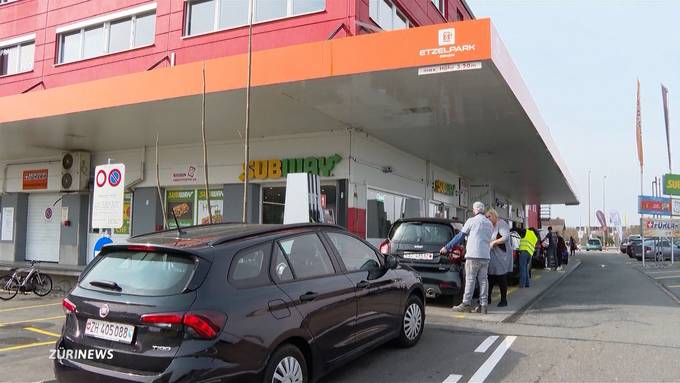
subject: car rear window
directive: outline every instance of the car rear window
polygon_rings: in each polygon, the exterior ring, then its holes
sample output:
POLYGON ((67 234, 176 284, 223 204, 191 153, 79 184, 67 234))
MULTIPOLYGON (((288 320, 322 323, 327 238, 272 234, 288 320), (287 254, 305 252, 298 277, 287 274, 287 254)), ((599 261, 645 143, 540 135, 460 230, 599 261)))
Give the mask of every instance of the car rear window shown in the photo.
POLYGON ((599 245, 602 243, 598 240, 589 240, 588 243, 592 245, 599 245))
POLYGON ((115 251, 102 255, 98 262, 93 266, 80 282, 80 286, 87 289, 106 290, 106 289, 92 284, 92 282, 112 282, 120 287, 120 293, 124 294, 148 296, 162 296, 179 294, 185 289, 194 273, 197 263, 197 259, 189 254, 158 252, 122 251, 115 251))
POLYGON ((440 244, 448 242, 452 239, 454 234, 453 229, 451 226, 445 224, 412 222, 403 222, 395 229, 391 239, 392 242, 407 243, 440 244))

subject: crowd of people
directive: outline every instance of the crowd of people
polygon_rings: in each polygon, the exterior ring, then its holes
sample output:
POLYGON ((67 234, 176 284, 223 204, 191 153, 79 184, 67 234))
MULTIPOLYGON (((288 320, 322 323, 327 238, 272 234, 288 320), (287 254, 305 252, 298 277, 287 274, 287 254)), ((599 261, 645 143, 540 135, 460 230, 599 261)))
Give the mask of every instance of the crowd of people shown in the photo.
POLYGON ((447 254, 457 245, 466 240, 465 271, 465 285, 462 303, 452 308, 458 312, 475 312, 486 314, 490 303, 493 288, 498 284, 500 291, 500 300, 496 306, 501 307, 507 306, 508 275, 513 272, 513 249, 518 249, 519 288, 529 288, 532 256, 545 253, 546 261, 546 270, 564 271, 564 267, 568 262, 569 254, 573 255, 576 249, 576 242, 572 236, 567 241, 550 226, 546 235, 542 237, 538 229, 510 228, 507 222, 499 218, 498 213, 493 209, 486 209, 483 203, 478 201, 473 204, 473 216, 466 221, 461 231, 439 251, 443 254, 447 254), (479 288, 479 305, 472 306, 473 295, 477 284, 479 288), (515 238, 519 237, 519 243, 513 243, 513 232, 516 233, 515 238))

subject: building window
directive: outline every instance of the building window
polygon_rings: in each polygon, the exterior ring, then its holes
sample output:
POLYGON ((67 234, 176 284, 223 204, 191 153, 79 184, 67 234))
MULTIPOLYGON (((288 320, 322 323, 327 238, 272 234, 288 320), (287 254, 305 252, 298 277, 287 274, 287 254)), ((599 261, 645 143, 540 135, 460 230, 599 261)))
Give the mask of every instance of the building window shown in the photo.
POLYGON ((446 0, 431 0, 437 10, 441 13, 444 18, 446 18, 446 0))
MULTIPOLYGON (((286 186, 270 186, 262 185, 262 224, 282 224, 284 217, 285 200, 286 190, 286 186)), ((324 222, 329 223, 335 223, 337 210, 337 186, 333 181, 333 185, 325 184, 321 184, 321 203, 324 216, 324 222)))
POLYGON ((108 17, 100 18, 57 29, 59 45, 58 63, 65 63, 104 55, 150 45, 155 41, 155 23, 156 15, 155 11, 156 3, 142 7, 142 11, 138 13, 131 13, 135 10, 123 11, 123 15, 115 14, 108 17), (153 11, 148 11, 147 8, 153 8, 153 11))
MULTIPOLYGON (((248 24, 248 14, 249 0, 187 0, 185 35, 190 36, 198 35, 215 31, 244 26, 248 24)), ((325 0, 254 0, 254 11, 253 18, 254 22, 262 22, 321 11, 325 10, 325 0)))
POLYGON ((11 75, 26 72, 33 70, 34 63, 35 39, 34 35, 29 36, 5 41, 5 42, 0 41, 0 76, 11 75))
POLYGON ((378 26, 384 30, 395 30, 408 28, 411 24, 407 17, 402 12, 398 10, 397 6, 389 0, 369 0, 369 16, 378 26))
POLYGON ((387 237, 390 227, 394 224, 396 220, 407 217, 416 217, 420 216, 420 207, 422 200, 381 191, 368 189, 367 196, 367 210, 366 214, 367 224, 367 240, 374 245, 378 244, 387 237))

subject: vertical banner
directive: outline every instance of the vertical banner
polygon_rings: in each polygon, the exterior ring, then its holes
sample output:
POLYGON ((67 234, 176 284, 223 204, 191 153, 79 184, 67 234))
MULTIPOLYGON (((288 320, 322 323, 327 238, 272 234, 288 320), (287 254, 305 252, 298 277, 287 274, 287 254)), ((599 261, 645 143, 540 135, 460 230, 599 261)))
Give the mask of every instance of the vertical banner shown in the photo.
POLYGON ((662 83, 661 85, 662 97, 664 113, 665 129, 666 133, 667 145, 668 158, 669 166, 669 172, 672 168, 671 159, 671 146, 669 124, 669 113, 668 94, 668 90, 662 83))
MULTIPOLYGON (((213 223, 219 223, 223 222, 223 189, 210 189, 210 202, 213 219, 213 223)), ((198 224, 209 224, 210 220, 208 208, 208 203, 204 189, 198 189, 197 220, 198 224)))
POLYGON ((130 235, 131 231, 130 232, 131 226, 130 227, 131 219, 132 195, 132 193, 125 193, 123 203, 123 225, 119 228, 114 229, 114 234, 121 235, 130 235))
POLYGON ((172 190, 167 192, 166 196, 167 212, 167 220, 169 228, 176 228, 175 217, 180 226, 184 227, 194 225, 195 196, 197 192, 194 190, 172 190))
POLYGON ((643 153, 642 138, 641 115, 640 87, 640 83, 638 78, 637 83, 637 96, 636 119, 636 136, 638 157, 641 169, 643 166, 643 153))

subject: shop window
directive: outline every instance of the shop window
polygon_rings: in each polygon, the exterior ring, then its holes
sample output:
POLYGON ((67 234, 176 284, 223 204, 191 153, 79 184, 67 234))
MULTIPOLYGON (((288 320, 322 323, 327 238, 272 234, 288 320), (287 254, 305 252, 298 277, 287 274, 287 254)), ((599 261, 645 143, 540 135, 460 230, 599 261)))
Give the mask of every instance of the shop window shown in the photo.
POLYGON ((16 74, 26 72, 33 70, 34 60, 35 42, 32 35, 31 38, 27 40, 19 42, 15 42, 5 45, 0 41, 0 76, 16 74))
POLYGON ((149 7, 155 9, 155 3, 138 8, 139 12, 135 14, 133 10, 111 15, 109 19, 94 18, 92 24, 84 23, 79 23, 72 27, 57 28, 58 34, 59 51, 57 63, 66 63, 145 46, 153 44, 155 37, 155 25, 156 13, 148 11, 149 7))
POLYGON ((411 24, 408 19, 397 7, 391 0, 369 0, 369 16, 378 26, 384 30, 394 30, 408 28, 411 24))
POLYGON ((431 1, 444 18, 446 18, 446 0, 431 0, 431 1))
POLYGON ((451 217, 450 208, 450 207, 442 203, 431 203, 430 202, 429 217, 438 218, 443 218, 447 219, 451 217))
POLYGON ((386 238, 392 224, 397 220, 401 218, 412 217, 416 217, 420 215, 420 206, 421 200, 375 190, 369 189, 367 197, 367 237, 370 243, 376 244, 386 238))
MULTIPOLYGON (((282 224, 284 216, 285 198, 286 186, 262 186, 262 224, 282 224)), ((336 205, 337 193, 337 185, 321 185, 321 206, 324 211, 324 221, 330 223, 336 223, 335 219, 337 211, 336 205)))
MULTIPOLYGON (((176 227, 175 220, 175 216, 180 226, 185 227, 200 224, 208 224, 210 220, 208 208, 208 201, 206 197, 205 189, 186 189, 184 190, 167 190, 165 199, 166 203, 166 215, 167 223, 170 228, 176 227)), ((213 223, 219 223, 223 221, 223 189, 210 189, 210 203, 213 220, 213 223)))
MULTIPOLYGON (((248 25, 248 14, 249 0, 188 0, 187 5, 187 24, 185 28, 185 35, 190 36, 198 35, 215 31, 244 26, 248 25)), ((325 10, 325 0, 254 0, 254 8, 253 21, 257 23, 321 11, 325 10)))

